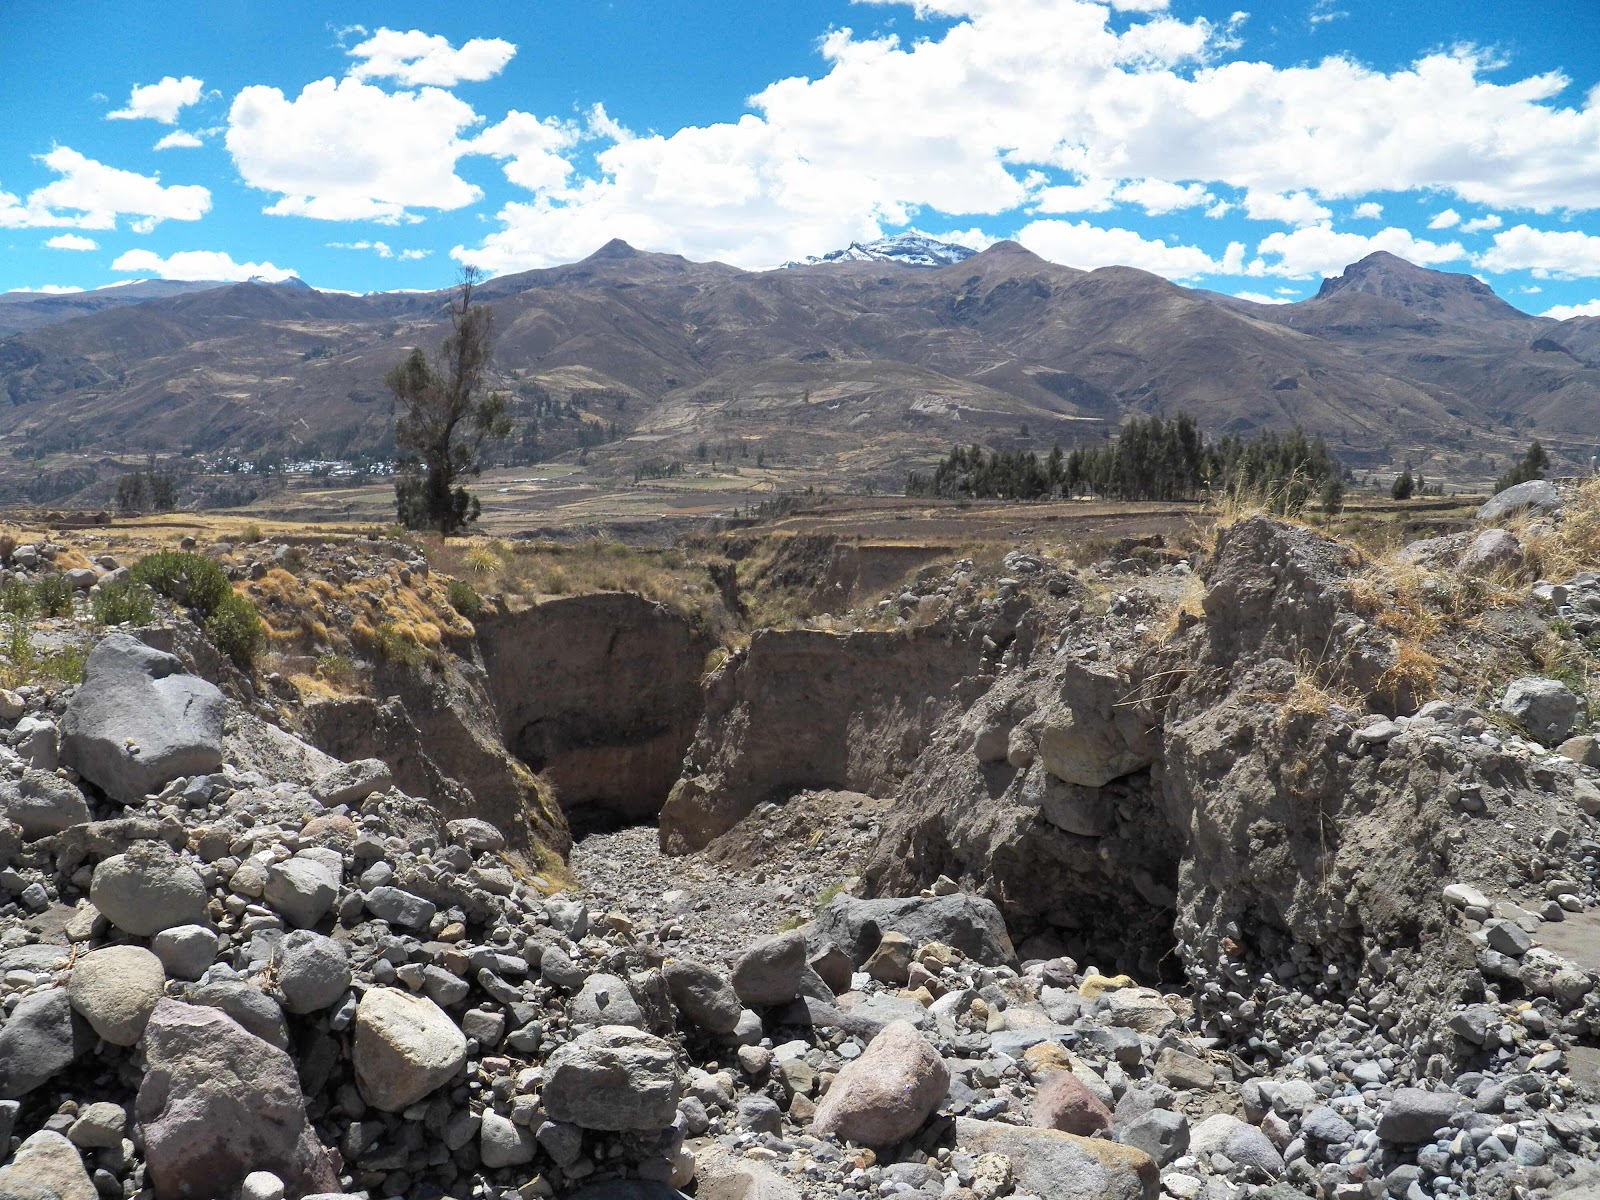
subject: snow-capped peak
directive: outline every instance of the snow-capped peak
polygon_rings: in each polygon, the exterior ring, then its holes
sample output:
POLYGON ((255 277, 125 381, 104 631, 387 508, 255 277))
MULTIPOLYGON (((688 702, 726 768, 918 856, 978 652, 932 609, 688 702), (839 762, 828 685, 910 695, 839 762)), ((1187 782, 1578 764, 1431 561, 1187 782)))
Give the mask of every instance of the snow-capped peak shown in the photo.
POLYGON ((940 267, 963 261, 977 253, 966 246, 944 242, 919 234, 906 233, 883 238, 867 243, 853 242, 847 248, 832 251, 820 256, 811 256, 800 262, 790 262, 783 265, 790 267, 840 262, 880 262, 919 267, 940 267))

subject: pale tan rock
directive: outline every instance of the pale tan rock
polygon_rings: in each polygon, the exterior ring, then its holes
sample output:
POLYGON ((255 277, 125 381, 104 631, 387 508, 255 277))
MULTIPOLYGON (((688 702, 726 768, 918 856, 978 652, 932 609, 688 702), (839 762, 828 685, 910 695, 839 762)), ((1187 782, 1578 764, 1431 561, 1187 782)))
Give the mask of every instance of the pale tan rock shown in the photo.
POLYGON ((93 951, 78 958, 71 973, 68 990, 72 1007, 83 1016, 101 1038, 116 1045, 133 1046, 140 1040, 152 1012, 163 994, 166 978, 160 959, 148 950, 133 946, 115 946, 93 951))
POLYGON ((357 1007, 353 1056, 357 1082, 362 1097, 375 1107, 388 1112, 400 1112, 451 1080, 466 1058, 467 1038, 444 1011, 431 1000, 391 988, 374 988, 366 992, 357 1007))

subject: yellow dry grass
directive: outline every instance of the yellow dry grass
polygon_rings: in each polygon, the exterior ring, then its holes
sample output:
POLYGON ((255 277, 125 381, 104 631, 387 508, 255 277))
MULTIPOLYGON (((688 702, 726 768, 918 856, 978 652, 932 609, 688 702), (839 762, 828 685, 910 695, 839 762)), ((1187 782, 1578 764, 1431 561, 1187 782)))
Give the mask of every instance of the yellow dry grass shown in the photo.
POLYGON ((422 545, 431 565, 439 572, 460 578, 470 578, 479 593, 536 602, 547 597, 617 591, 630 592, 662 604, 703 625, 719 637, 730 621, 705 563, 677 549, 657 550, 597 541, 570 546, 547 543, 525 543, 497 540, 424 538, 422 545))
POLYGON ((1528 573, 1532 576, 1553 581, 1565 580, 1600 563, 1600 476, 1582 483, 1567 497, 1560 520, 1554 524, 1525 513, 1516 514, 1502 523, 1523 544, 1528 573))
MULTIPOLYGON (((273 568, 260 579, 240 585, 238 589, 252 602, 268 626, 272 649, 282 655, 348 656, 354 653, 406 658, 438 654, 450 637, 470 637, 474 631, 470 623, 449 605, 442 580, 413 577, 409 583, 402 583, 395 568, 339 585, 320 579, 305 579, 281 568, 273 568)), ((347 686, 349 681, 323 676, 323 689, 347 686)))

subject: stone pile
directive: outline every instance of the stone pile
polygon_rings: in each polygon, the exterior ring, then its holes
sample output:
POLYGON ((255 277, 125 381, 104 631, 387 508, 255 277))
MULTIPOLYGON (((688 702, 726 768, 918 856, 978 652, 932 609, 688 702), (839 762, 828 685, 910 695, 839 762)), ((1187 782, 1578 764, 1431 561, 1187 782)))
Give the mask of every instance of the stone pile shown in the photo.
MULTIPOLYGON (((985 685, 926 758, 946 789, 958 774, 994 806, 964 803, 947 826, 913 814, 914 895, 856 896, 891 806, 843 791, 762 807, 691 860, 662 861, 651 838, 595 838, 574 856, 577 878, 536 873, 484 819, 445 820, 376 759, 339 764, 297 742, 162 651, 121 633, 96 646, 82 687, 0 694, 0 1197, 273 1200, 348 1198, 664 1197, 996 1200, 1560 1197, 1600 1185, 1600 863, 1600 762, 1581 697, 1560 681, 1528 675, 1478 709, 1460 699, 1386 711, 1331 710, 1288 732, 1278 713, 1229 711, 1216 695, 1189 712, 1192 758, 1237 763, 1240 728, 1324 766, 1324 792, 1355 780, 1385 824, 1338 826, 1371 865, 1358 879, 1331 858, 1272 859, 1286 833, 1228 807, 1250 781, 1190 805, 1181 873, 1175 834, 1157 836, 1152 771, 1186 769, 1127 675, 1128 646, 1146 645, 1162 592, 1185 588, 1191 566, 1157 547, 1127 547, 1085 571, 1017 550, 988 581, 969 563, 924 570, 883 612, 909 626, 949 607, 983 644, 985 685), (1380 860, 1393 828, 1415 828, 1436 857, 1387 891, 1380 860), (1047 900, 982 882, 1010 854, 1010 876, 1047 900), (1225 865, 1238 877, 1231 893, 1196 879, 1225 865), (1387 903, 1393 924, 1380 935, 1361 923, 1387 903), (1106 611, 1084 615, 1091 586, 1106 611)), ((1241 695, 1284 694, 1294 667, 1285 659, 1247 665, 1241 695)), ((1539 599, 1575 629, 1594 581, 1581 578, 1539 599)), ((1320 590, 1307 569, 1293 618, 1324 629, 1320 590)), ((1278 544, 1273 569, 1298 587, 1304 547, 1278 544)), ((1263 592, 1223 581, 1212 591, 1247 609, 1263 592)))

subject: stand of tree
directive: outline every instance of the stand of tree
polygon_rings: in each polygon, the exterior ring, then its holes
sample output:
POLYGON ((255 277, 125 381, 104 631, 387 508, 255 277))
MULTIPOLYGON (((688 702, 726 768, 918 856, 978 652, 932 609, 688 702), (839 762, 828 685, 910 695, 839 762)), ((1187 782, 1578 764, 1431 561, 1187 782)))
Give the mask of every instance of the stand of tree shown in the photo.
POLYGON ((128 515, 150 511, 157 512, 172 511, 176 506, 176 482, 171 475, 151 469, 122 476, 118 482, 115 494, 115 505, 120 514, 128 515))
POLYGON ((1234 433, 1217 442, 1206 441, 1193 418, 1183 413, 1168 422, 1157 416, 1128 420, 1116 440, 1104 446, 1063 451, 1058 443, 1042 460, 1034 451, 985 450, 979 446, 958 447, 930 473, 912 472, 907 478, 906 495, 1027 500, 1088 494, 1124 500, 1187 500, 1218 491, 1255 495, 1278 513, 1299 513, 1315 498, 1329 511, 1337 510, 1343 498, 1343 472, 1320 438, 1309 438, 1298 428, 1283 436, 1268 430, 1246 441, 1234 433))
POLYGON ((1530 444, 1523 458, 1497 479, 1494 489, 1496 494, 1518 484, 1544 478, 1549 464, 1549 458, 1538 439, 1534 439, 1530 444))

